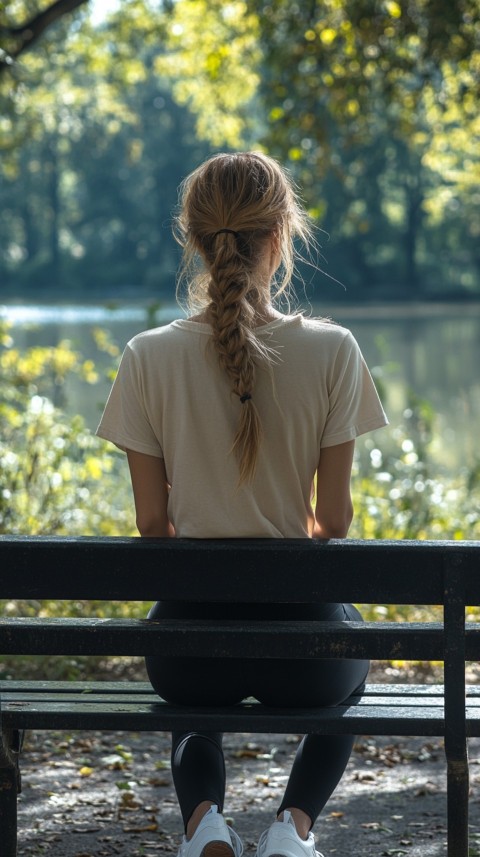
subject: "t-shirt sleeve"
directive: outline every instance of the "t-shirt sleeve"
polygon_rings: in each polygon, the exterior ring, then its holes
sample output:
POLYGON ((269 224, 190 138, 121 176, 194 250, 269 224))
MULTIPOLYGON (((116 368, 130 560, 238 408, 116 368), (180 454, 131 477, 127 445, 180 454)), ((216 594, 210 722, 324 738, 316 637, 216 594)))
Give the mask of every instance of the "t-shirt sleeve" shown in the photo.
POLYGON ((138 357, 128 344, 125 350, 101 420, 96 432, 99 437, 109 440, 123 450, 129 449, 156 457, 163 458, 162 446, 149 420, 145 398, 141 368, 138 357))
POLYGON ((326 447, 337 445, 354 439, 358 436, 375 429, 385 426, 388 422, 373 381, 358 345, 352 334, 348 332, 339 348, 334 362, 329 393, 329 410, 320 445, 326 447))

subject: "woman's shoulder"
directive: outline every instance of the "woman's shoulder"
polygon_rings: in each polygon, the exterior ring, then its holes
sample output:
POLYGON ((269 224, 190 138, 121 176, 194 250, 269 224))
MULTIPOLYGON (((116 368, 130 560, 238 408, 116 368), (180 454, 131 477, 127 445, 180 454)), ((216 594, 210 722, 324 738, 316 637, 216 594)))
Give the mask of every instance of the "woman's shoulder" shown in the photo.
POLYGON ((181 338, 181 320, 174 320, 168 324, 153 328, 148 329, 137 334, 127 342, 127 349, 138 355, 151 352, 166 346, 171 347, 173 341, 181 338))
POLYGON ((312 330, 319 332, 323 332, 339 336, 344 335, 349 332, 346 328, 329 317, 315 316, 306 316, 302 315, 302 325, 305 329, 312 330))
POLYGON ((323 317, 308 317, 302 316, 301 323, 299 330, 302 338, 307 342, 315 343, 329 349, 337 349, 345 340, 353 340, 353 336, 349 330, 329 318, 323 317))

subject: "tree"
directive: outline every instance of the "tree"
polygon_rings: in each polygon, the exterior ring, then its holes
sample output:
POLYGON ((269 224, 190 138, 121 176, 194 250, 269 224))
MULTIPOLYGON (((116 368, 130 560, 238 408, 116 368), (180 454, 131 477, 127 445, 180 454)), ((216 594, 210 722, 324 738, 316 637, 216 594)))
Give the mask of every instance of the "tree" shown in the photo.
MULTIPOLYGON (((0 19, 0 74, 11 69, 15 61, 27 50, 31 50, 46 30, 63 17, 88 2, 88 0, 57 0, 44 9, 36 12, 19 23, 14 24, 9 21, 8 9, 7 4, 1 4, 6 7, 2 9, 4 20, 0 19)), ((18 4, 8 4, 12 6, 15 5, 15 12, 18 8, 18 4)))
MULTIPOLYGON (((56 212, 62 191, 72 212, 79 203, 76 180, 64 188, 74 150, 81 150, 80 138, 100 147, 101 127, 112 144, 115 135, 129 134, 133 159, 148 151, 147 138, 155 125, 140 119, 137 104, 156 86, 194 114, 200 153, 223 147, 245 148, 262 147, 288 164, 302 187, 313 218, 334 236, 328 248, 329 274, 349 284, 351 297, 366 287, 371 296, 438 294, 463 289, 467 296, 479 292, 478 148, 480 129, 476 105, 480 87, 479 0, 313 0, 309 4, 282 0, 178 0, 174 3, 127 0, 100 26, 92 26, 86 3, 72 15, 62 17, 23 57, 14 79, 9 68, 0 81, 5 108, 0 124, 2 171, 10 179, 18 173, 24 139, 34 148, 46 144, 42 154, 49 175, 47 220, 52 227, 49 259, 60 257, 61 212, 56 212)), ((22 217, 14 216, 8 229, 25 232, 25 244, 35 247, 34 220, 22 198, 22 217)), ((130 244, 118 233, 116 241, 119 260, 130 244)), ((114 157, 125 157, 119 145, 114 157)))
POLYGON ((197 134, 215 147, 228 145, 234 147, 245 144, 256 118, 251 115, 252 101, 260 84, 260 20, 255 8, 249 9, 245 0, 236 0, 226 3, 221 0, 181 0, 173 5, 170 15, 166 19, 166 48, 155 60, 155 71, 172 81, 173 93, 178 102, 189 106, 197 118, 197 134))
MULTIPOLYGON (((475 104, 480 88, 478 37, 480 0, 423 0, 414 4, 392 0, 314 0, 309 4, 284 0, 256 0, 232 4, 243 23, 224 15, 207 50, 194 39, 199 25, 191 11, 205 9, 199 0, 177 0, 167 26, 169 53, 161 68, 171 73, 174 89, 198 116, 197 131, 217 146, 222 139, 236 146, 254 141, 290 164, 304 189, 314 216, 328 220, 341 201, 341 213, 335 224, 336 233, 351 246, 364 281, 385 281, 386 273, 413 296, 428 285, 426 274, 433 260, 433 238, 441 225, 436 217, 449 187, 454 199, 464 199, 467 184, 471 189, 478 175, 478 158, 471 155, 472 146, 478 148, 478 122, 475 104), (259 82, 247 112, 241 103, 236 113, 237 124, 232 126, 232 103, 215 97, 218 82, 232 77, 232 53, 223 47, 227 38, 230 46, 241 35, 244 45, 259 37, 258 49, 242 56, 259 82), (453 131, 456 143, 456 169, 446 178, 443 170, 445 137, 453 131), (367 163, 384 164, 372 177, 367 163), (327 200, 320 184, 332 188, 327 200), (378 194, 372 200, 371 179, 378 194)), ((475 286, 475 252, 472 247, 465 284, 475 286)), ((211 3, 211 13, 221 20, 219 3, 211 3)), ((477 213, 472 230, 476 236, 480 223, 477 213)), ((438 282, 438 269, 431 281, 438 282)))
MULTIPOLYGON (((373 0, 330 0, 307 5, 279 1, 262 5, 262 42, 268 75, 262 77, 262 94, 271 123, 262 139, 269 149, 295 162, 304 187, 318 189, 314 178, 337 172, 344 186, 360 184, 351 176, 363 172, 350 155, 353 149, 376 160, 379 149, 390 153, 384 176, 391 189, 394 175, 397 179, 394 196, 403 195, 401 226, 403 234, 404 282, 415 294, 419 288, 418 245, 422 235, 422 222, 446 187, 438 151, 438 138, 444 136, 455 106, 455 126, 466 129, 466 135, 456 134, 457 144, 461 142, 455 180, 459 189, 465 167, 459 166, 475 122, 478 142, 478 124, 474 104, 480 89, 478 42, 478 22, 480 7, 479 0, 440 0, 412 4, 373 0)), ((372 221, 376 236, 382 230, 372 221)), ((398 202, 395 226, 398 232, 398 202)))
POLYGON ((194 139, 194 121, 189 111, 173 102, 168 85, 151 70, 158 51, 154 37, 160 26, 141 2, 132 4, 140 18, 136 33, 127 40, 128 19, 116 14, 99 32, 86 15, 63 35, 62 49, 36 50, 25 59, 31 70, 30 87, 23 86, 16 95, 16 113, 4 118, 5 146, 1 166, 4 181, 0 183, 0 228, 3 238, 0 250, 0 282, 12 292, 58 291, 67 296, 79 291, 117 297, 120 285, 157 298, 173 300, 178 251, 170 230, 171 213, 176 203, 176 189, 183 176, 207 154, 208 147, 194 139), (16 134, 18 144, 11 146, 11 140, 16 134))

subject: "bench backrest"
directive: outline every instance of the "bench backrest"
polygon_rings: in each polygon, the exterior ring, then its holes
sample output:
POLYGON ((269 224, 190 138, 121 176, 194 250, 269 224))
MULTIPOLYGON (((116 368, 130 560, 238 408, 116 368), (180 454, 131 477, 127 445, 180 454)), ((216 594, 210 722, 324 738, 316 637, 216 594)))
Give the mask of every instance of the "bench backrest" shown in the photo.
POLYGON ((433 541, 275 540, 194 540, 125 538, 0 536, 0 598, 18 599, 175 600, 230 602, 252 601, 269 602, 351 601, 355 603, 442 604, 454 596, 467 604, 480 604, 480 543, 464 541, 433 541))
POLYGON ((146 655, 161 651, 168 656, 229 657, 346 657, 413 660, 454 660, 462 671, 465 657, 470 660, 480 658, 480 626, 465 626, 465 604, 480 602, 480 542, 455 542, 263 540, 176 540, 172 539, 27 537, 0 537, 0 597, 12 599, 137 600, 174 600, 230 602, 336 602, 443 605, 444 622, 405 623, 389 622, 366 623, 294 621, 276 622, 243 620, 220 622, 173 620, 154 623, 139 619, 58 619, 0 617, 0 654, 65 654, 146 655))

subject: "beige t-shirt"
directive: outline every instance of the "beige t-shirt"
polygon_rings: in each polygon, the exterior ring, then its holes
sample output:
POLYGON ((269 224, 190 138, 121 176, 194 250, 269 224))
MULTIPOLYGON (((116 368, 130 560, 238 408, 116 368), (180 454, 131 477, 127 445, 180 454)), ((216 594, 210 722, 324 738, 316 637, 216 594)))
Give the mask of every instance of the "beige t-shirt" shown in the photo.
POLYGON ((349 331, 332 323, 298 316, 285 316, 255 329, 257 333, 278 355, 271 370, 258 367, 253 395, 260 416, 263 432, 254 482, 238 487, 238 465, 231 448, 241 406, 238 396, 231 393, 229 381, 210 343, 210 325, 183 319, 140 334, 128 342, 97 433, 120 447, 163 458, 170 486, 168 514, 178 537, 205 538, 298 538, 311 536, 314 520, 311 502, 312 483, 319 461, 321 448, 340 444, 388 423, 372 380, 355 339, 349 331))

